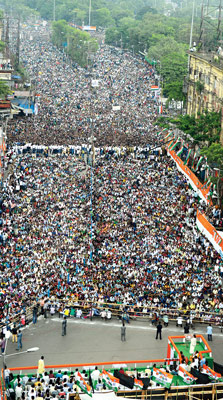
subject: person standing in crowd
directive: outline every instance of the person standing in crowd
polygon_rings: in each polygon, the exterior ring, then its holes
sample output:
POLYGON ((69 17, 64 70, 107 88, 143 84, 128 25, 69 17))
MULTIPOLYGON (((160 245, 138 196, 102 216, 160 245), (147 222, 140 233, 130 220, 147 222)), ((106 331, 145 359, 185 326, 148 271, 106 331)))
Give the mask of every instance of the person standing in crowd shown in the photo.
POLYGON ((17 338, 18 340, 17 336, 18 328, 17 329, 15 322, 12 329, 12 340, 13 344, 15 341, 17 344, 17 338))
POLYGON ((63 317, 62 326, 62 336, 66 336, 67 330, 67 320, 66 316, 63 317))
POLYGON ((33 324, 36 324, 37 320, 38 307, 36 303, 33 308, 33 324))
POLYGON ((195 351, 196 346, 197 342, 196 336, 195 333, 191 339, 190 350, 190 354, 193 354, 195 351))
POLYGON ((45 369, 44 356, 41 356, 41 357, 38 362, 38 368, 37 373, 38 377, 44 373, 45 369))
POLYGON ((184 327, 184 334, 189 334, 190 327, 188 323, 186 322, 185 326, 184 327))
POLYGON ((17 334, 18 338, 18 343, 17 341, 18 346, 16 350, 18 350, 22 349, 22 333, 20 329, 18 331, 18 336, 17 334))
POLYGON ((126 328, 124 320, 122 320, 121 331, 121 341, 126 341, 126 328))
POLYGON ((207 328, 208 341, 212 341, 212 337, 213 329, 210 323, 207 328))
POLYGON ((1 352, 3 355, 5 351, 6 341, 5 336, 2 336, 1 340, 0 338, 1 352))
POLYGON ((4 369, 4 376, 5 382, 7 386, 7 388, 10 381, 10 370, 5 364, 4 369))
POLYGON ((160 340, 162 340, 162 325, 160 321, 159 322, 157 326, 156 338, 157 340, 159 336, 160 340))

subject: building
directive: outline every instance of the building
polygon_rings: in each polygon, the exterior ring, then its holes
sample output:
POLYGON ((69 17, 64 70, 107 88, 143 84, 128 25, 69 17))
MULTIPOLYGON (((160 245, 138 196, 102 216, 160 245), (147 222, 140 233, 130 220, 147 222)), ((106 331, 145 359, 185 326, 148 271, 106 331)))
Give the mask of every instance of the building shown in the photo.
MULTIPOLYGON (((218 112, 222 110, 223 106, 223 60, 222 55, 215 52, 190 52, 189 55, 190 59, 189 68, 189 74, 187 94, 187 113, 190 115, 194 114, 196 116, 205 110, 218 112)), ((223 127, 222 125, 221 142, 223 145, 223 127)))

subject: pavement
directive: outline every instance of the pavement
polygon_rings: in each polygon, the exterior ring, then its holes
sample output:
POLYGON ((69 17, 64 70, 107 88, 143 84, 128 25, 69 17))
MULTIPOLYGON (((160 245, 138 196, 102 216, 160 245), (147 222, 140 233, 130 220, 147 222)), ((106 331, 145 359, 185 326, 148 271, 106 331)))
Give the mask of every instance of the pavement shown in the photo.
MULTIPOLYGON (((6 353, 6 364, 9 368, 16 367, 32 366, 37 365, 40 356, 44 355, 46 365, 105 362, 110 360, 113 364, 118 361, 139 360, 147 360, 165 358, 167 354, 167 346, 168 336, 175 336, 183 334, 183 329, 171 324, 167 327, 163 329, 163 340, 155 340, 156 332, 156 328, 151 325, 151 322, 133 321, 126 325, 126 342, 121 342, 121 323, 116 318, 110 321, 92 320, 68 319, 66 336, 62 336, 62 319, 55 316, 54 318, 50 317, 46 319, 40 317, 35 325, 31 324, 23 329, 23 349, 19 351, 15 351, 17 346, 9 338, 6 353), (20 353, 32 347, 39 347, 38 351, 34 353, 20 353), (16 353, 17 354, 7 357, 7 355, 16 353)), ((213 328, 213 342, 209 342, 211 348, 212 348, 214 360, 219 363, 223 364, 223 335, 220 328, 213 328)), ((207 341, 206 329, 207 325, 196 325, 195 330, 191 330, 191 333, 203 334, 207 341)))

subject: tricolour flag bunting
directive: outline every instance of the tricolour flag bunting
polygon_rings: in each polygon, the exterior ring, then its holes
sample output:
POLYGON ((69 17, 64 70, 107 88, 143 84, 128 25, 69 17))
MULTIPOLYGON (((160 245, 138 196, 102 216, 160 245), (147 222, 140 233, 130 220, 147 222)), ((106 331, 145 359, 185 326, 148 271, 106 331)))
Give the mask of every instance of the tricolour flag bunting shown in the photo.
POLYGON ((182 367, 180 365, 179 368, 178 375, 182 377, 184 382, 189 385, 193 384, 193 382, 198 378, 196 378, 182 367))
POLYGON ((102 380, 105 385, 108 389, 116 391, 118 390, 119 380, 119 379, 115 377, 110 373, 103 369, 102 374, 101 372, 102 378, 102 380))
POLYGON ((135 378, 134 381, 134 386, 139 389, 142 390, 144 385, 142 381, 135 378))
POLYGON ((169 388, 171 386, 173 378, 173 375, 159 369, 155 368, 153 368, 153 375, 151 379, 155 382, 159 383, 161 386, 169 388))
POLYGON ((222 378, 221 374, 216 372, 207 366, 205 365, 203 365, 203 370, 202 372, 206 374, 212 379, 216 379, 218 380, 222 378))
POLYGON ((80 388, 82 392, 90 396, 91 398, 92 396, 92 391, 90 385, 88 385, 86 381, 85 381, 83 377, 80 373, 79 371, 76 377, 76 382, 77 384, 80 388))

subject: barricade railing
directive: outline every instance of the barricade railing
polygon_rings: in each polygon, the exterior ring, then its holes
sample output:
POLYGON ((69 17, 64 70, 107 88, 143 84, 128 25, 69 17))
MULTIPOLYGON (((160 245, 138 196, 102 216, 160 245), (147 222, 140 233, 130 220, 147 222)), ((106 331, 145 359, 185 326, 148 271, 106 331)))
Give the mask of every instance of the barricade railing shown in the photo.
MULTIPOLYGON (((161 306, 158 307, 150 305, 146 307, 133 305, 96 301, 93 302, 84 300, 73 301, 69 300, 66 301, 58 299, 60 306, 57 311, 59 315, 63 313, 66 308, 81 309, 84 318, 90 317, 91 319, 92 309, 97 309, 99 313, 105 310, 110 310, 113 318, 114 317, 121 319, 123 313, 127 312, 129 316, 130 320, 135 320, 152 321, 155 313, 157 314, 159 319, 162 320, 164 315, 168 316, 168 321, 177 322, 177 319, 180 314, 185 321, 190 318, 192 312, 193 317, 193 323, 203 323, 210 324, 220 327, 223 331, 223 312, 215 313, 217 312, 204 311, 200 312, 183 308, 177 309, 167 309, 161 306), (142 311, 146 308, 147 312, 142 311)), ((12 326, 14 323, 19 326, 21 325, 21 316, 25 314, 25 321, 27 325, 32 321, 33 315, 33 307, 28 307, 25 311, 23 310, 15 316, 8 318, 8 322, 1 322, 1 329, 5 326, 12 326)), ((49 301, 51 303, 50 298, 45 301, 49 301)), ((94 319, 97 316, 93 315, 94 319)))
MULTIPOLYGON (((179 361, 179 359, 177 358, 171 359, 165 358, 161 358, 163 359, 145 360, 133 360, 115 361, 111 361, 91 363, 81 363, 67 364, 45 365, 45 369, 53 370, 54 371, 59 369, 62 370, 67 370, 71 372, 74 368, 79 368, 92 367, 92 369, 97 366, 97 367, 101 367, 102 370, 105 367, 110 366, 110 369, 117 369, 117 368, 125 365, 125 368, 131 367, 132 368, 136 368, 140 366, 145 366, 145 367, 150 364, 150 365, 159 364, 163 365, 164 364, 168 362, 166 361, 179 361)), ((25 367, 10 367, 11 372, 15 371, 19 371, 21 375, 21 371, 36 370, 39 368, 36 366, 27 366, 25 367)))
MULTIPOLYGON (((200 357, 203 358, 203 354, 210 354, 208 355, 212 356, 212 351, 208 343, 204 337, 202 336, 204 335, 197 334, 196 337, 197 338, 201 340, 204 344, 206 348, 207 349, 201 350, 199 351, 200 357)), ((182 358, 181 354, 174 341, 175 340, 179 339, 183 339, 181 340, 185 341, 185 336, 183 335, 179 335, 177 336, 172 337, 170 336, 168 337, 168 341, 171 343, 175 350, 178 355, 178 357, 181 363, 182 358), (173 339, 174 337, 174 340, 173 339)))

